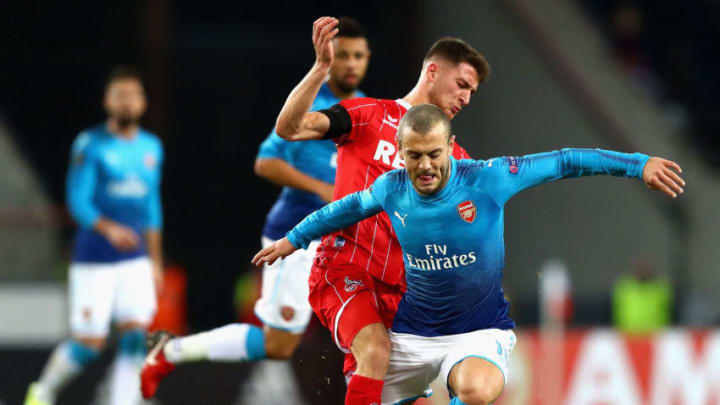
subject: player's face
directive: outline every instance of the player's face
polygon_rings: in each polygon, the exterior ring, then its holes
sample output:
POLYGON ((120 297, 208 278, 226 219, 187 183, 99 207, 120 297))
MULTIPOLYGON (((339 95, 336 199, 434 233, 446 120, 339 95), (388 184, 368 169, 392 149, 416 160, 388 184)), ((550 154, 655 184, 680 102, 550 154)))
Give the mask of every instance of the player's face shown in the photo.
POLYGON ((132 78, 122 78, 113 81, 107 88, 105 93, 104 104, 106 111, 110 117, 116 120, 122 128, 131 124, 136 124, 144 113, 146 108, 146 100, 143 86, 139 80, 132 78))
POLYGON ((451 119, 465 106, 470 103, 470 99, 477 89, 478 83, 477 72, 471 65, 465 62, 455 65, 445 61, 438 61, 429 94, 431 103, 441 108, 446 115, 451 119))
POLYGON ((342 92, 349 93, 355 91, 359 86, 365 75, 369 60, 370 54, 366 38, 337 37, 333 39, 334 51, 334 60, 330 70, 330 79, 342 92))
POLYGON ((447 182, 449 175, 450 162, 449 160, 453 145, 454 139, 447 134, 447 129, 439 122, 428 134, 422 135, 407 129, 403 137, 401 147, 401 156, 404 160, 406 169, 414 187, 420 194, 431 195, 441 190, 447 182))

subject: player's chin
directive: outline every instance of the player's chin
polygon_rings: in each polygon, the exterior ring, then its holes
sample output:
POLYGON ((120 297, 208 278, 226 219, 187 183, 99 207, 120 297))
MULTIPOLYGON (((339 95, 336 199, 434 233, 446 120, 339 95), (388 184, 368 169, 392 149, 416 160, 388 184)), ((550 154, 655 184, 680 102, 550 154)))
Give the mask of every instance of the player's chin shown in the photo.
POLYGON ((423 183, 419 180, 418 179, 415 183, 415 187, 418 192, 422 194, 427 195, 433 194, 437 191, 438 187, 438 182, 434 182, 429 184, 425 183, 423 183))

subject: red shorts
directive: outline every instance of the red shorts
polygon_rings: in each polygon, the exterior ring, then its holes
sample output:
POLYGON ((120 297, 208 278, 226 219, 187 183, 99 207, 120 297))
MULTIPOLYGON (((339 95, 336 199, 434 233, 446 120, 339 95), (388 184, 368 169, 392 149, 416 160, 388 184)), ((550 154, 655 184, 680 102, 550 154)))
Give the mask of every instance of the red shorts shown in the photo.
POLYGON ((309 302, 321 322, 330 332, 336 344, 346 355, 344 372, 355 369, 355 362, 349 350, 354 337, 363 327, 375 323, 383 323, 386 328, 390 328, 399 303, 404 292, 404 286, 391 286, 372 277, 365 269, 353 264, 343 263, 333 263, 331 259, 316 257, 309 279, 309 302))

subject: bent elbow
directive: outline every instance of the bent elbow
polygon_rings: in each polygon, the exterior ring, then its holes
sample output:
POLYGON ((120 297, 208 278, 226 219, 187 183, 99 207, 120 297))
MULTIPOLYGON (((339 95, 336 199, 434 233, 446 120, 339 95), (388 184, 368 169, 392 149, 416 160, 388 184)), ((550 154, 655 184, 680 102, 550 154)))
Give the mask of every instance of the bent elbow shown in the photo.
POLYGON ((267 167, 265 159, 256 159, 254 163, 254 172, 257 176, 264 177, 265 177, 266 165, 267 167))
POLYGON ((276 126, 275 130, 278 135, 283 139, 290 141, 292 140, 292 136, 297 132, 297 129, 285 124, 283 120, 277 119, 276 126))

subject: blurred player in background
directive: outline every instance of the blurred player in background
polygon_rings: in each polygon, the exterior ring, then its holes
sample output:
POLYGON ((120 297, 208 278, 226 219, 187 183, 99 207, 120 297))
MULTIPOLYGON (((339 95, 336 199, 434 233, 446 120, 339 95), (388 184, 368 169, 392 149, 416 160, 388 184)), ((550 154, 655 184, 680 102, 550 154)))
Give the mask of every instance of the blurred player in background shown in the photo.
MULTIPOLYGON (((308 301, 308 278, 318 240, 313 242, 305 255, 297 255, 263 268, 262 294, 255 307, 255 312, 265 325, 262 329, 249 324, 231 324, 206 332, 180 338, 172 338, 163 331, 153 336, 147 364, 143 369, 142 380, 143 396, 153 396, 160 381, 180 363, 199 360, 232 361, 291 358, 313 314, 308 301)), ((331 140, 296 143, 284 140, 273 131, 261 145, 255 164, 255 174, 284 187, 282 192, 268 214, 262 235, 263 248, 281 238, 307 215, 331 201, 337 163, 337 148, 331 140)), ((312 110, 326 109, 342 100, 365 96, 358 88, 366 72, 370 56, 370 50, 364 30, 355 20, 345 17, 339 20, 338 31, 334 39, 334 61, 329 67, 311 106, 312 110)))
MULTIPOLYGON (((308 112, 326 74, 333 62, 333 38, 337 31, 337 19, 324 17, 315 21, 313 28, 313 43, 316 54, 316 64, 290 94, 277 120, 277 133, 285 139, 296 140, 332 139, 338 146, 338 167, 334 200, 365 188, 384 172, 404 167, 403 157, 397 153, 396 134, 399 121, 413 104, 433 103, 450 119, 468 104, 478 85, 487 78, 490 68, 483 55, 463 41, 455 38, 442 38, 432 45, 425 57, 417 84, 404 98, 395 100, 364 98, 343 101, 328 109, 317 112, 308 112)), ((379 403, 391 349, 388 331, 405 288, 402 253, 386 213, 379 213, 373 217, 324 237, 316 255, 310 277, 310 303, 324 326, 331 332, 337 346, 347 354, 344 369, 348 382, 346 405, 379 403)), ((455 144, 451 151, 455 158, 468 158, 465 150, 455 144)))
POLYGON ((38 381, 30 385, 25 405, 53 405, 61 389, 95 359, 104 345, 112 322, 119 333, 118 351, 110 380, 110 398, 113 405, 136 405, 140 398, 138 391, 139 373, 145 353, 145 332, 156 311, 156 289, 162 283, 162 255, 161 238, 162 216, 160 197, 161 167, 163 159, 163 147, 158 137, 140 127, 139 122, 146 109, 144 88, 138 71, 130 67, 118 67, 111 72, 105 88, 104 105, 109 120, 81 133, 73 143, 66 187, 67 202, 71 215, 78 225, 69 277, 70 321, 72 337, 59 345, 52 353, 38 381))
POLYGON ((439 373, 446 384, 455 404, 486 405, 495 401, 503 390, 508 369, 508 358, 515 344, 514 322, 508 315, 508 306, 502 287, 505 254, 503 236, 504 205, 511 197, 527 188, 562 179, 594 175, 623 176, 643 180, 648 187, 660 190, 674 198, 684 191, 685 181, 677 174, 682 170, 675 162, 638 153, 631 154, 595 149, 567 149, 518 157, 510 156, 485 160, 455 160, 451 156, 454 141, 450 120, 437 106, 426 104, 413 107, 401 120, 397 134, 406 169, 392 171, 381 176, 367 188, 332 203, 306 218, 282 239, 258 253, 252 263, 272 263, 278 258, 283 258, 321 235, 328 234, 383 211, 389 215, 404 254, 407 284, 407 291, 399 305, 391 330, 392 354, 382 396, 382 404, 404 404, 431 393, 428 387, 439 373))

